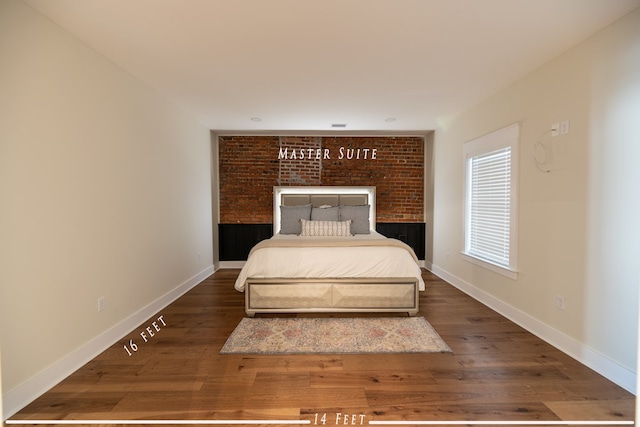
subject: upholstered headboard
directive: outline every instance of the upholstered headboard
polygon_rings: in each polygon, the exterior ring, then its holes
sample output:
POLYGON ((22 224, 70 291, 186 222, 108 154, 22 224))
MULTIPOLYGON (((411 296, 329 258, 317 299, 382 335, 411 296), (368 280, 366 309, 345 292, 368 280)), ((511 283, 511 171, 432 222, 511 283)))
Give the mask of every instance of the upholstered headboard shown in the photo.
POLYGON ((276 186, 273 191, 274 196, 273 209, 273 221, 274 235, 279 233, 281 222, 281 211, 280 206, 298 206, 310 204, 315 207, 326 205, 337 206, 350 206, 369 205, 369 223, 372 230, 376 230, 376 198, 375 187, 371 186, 276 186))

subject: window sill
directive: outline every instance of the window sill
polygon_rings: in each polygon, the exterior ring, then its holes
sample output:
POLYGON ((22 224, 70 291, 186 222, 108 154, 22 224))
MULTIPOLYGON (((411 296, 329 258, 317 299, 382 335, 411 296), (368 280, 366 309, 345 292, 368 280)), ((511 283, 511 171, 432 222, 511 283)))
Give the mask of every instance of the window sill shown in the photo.
POLYGON ((513 280, 517 280, 518 271, 508 268, 492 263, 469 254, 461 251, 462 258, 466 261, 484 268, 496 273, 504 276, 509 278, 513 280))

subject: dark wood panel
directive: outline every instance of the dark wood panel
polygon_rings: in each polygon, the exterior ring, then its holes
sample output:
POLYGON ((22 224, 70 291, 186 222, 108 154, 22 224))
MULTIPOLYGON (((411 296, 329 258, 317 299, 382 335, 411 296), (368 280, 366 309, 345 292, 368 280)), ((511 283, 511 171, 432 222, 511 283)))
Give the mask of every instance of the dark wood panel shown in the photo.
MULTIPOLYGON (((272 237, 273 233, 272 224, 219 224, 219 248, 221 261, 239 261, 246 260, 251 249, 254 245, 261 241, 272 237)), ((377 223, 376 230, 382 235, 400 240, 406 243, 413 248, 418 258, 425 259, 425 223, 377 223)))
POLYGON ((376 223, 376 231, 387 237, 395 238, 402 241, 412 247, 414 250, 418 259, 425 260, 425 223, 376 223))
POLYGON ((246 260, 251 249, 254 245, 261 241, 272 237, 273 233, 273 228, 272 224, 219 224, 219 243, 220 261, 242 261, 246 260))

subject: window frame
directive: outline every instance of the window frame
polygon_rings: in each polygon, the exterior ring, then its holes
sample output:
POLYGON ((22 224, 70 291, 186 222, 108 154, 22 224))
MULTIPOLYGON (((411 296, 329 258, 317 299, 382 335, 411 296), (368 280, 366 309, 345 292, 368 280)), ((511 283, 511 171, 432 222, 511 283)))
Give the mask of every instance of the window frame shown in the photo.
POLYGON ((461 253, 464 260, 515 280, 518 272, 517 266, 518 262, 517 250, 518 246, 517 208, 518 182, 519 171, 518 164, 518 150, 520 134, 520 124, 516 123, 509 126, 469 141, 463 144, 465 182, 464 201, 464 245, 461 253), (510 181, 509 204, 509 265, 500 264, 469 252, 470 232, 470 202, 472 193, 471 186, 472 181, 471 170, 471 159, 491 153, 506 148, 510 148, 510 181))

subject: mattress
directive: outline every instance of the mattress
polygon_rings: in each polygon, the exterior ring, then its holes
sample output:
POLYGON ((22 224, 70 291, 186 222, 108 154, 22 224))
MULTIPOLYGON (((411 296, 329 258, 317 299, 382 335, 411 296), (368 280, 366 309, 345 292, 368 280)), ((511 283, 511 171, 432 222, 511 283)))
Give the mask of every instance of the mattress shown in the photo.
POLYGON ((407 245, 395 239, 391 239, 373 231, 369 234, 362 234, 346 237, 315 237, 277 234, 267 241, 259 243, 251 252, 235 283, 235 288, 239 291, 244 291, 246 278, 387 278, 414 277, 418 279, 419 289, 424 290, 425 285, 421 275, 421 271, 413 250, 407 245))

